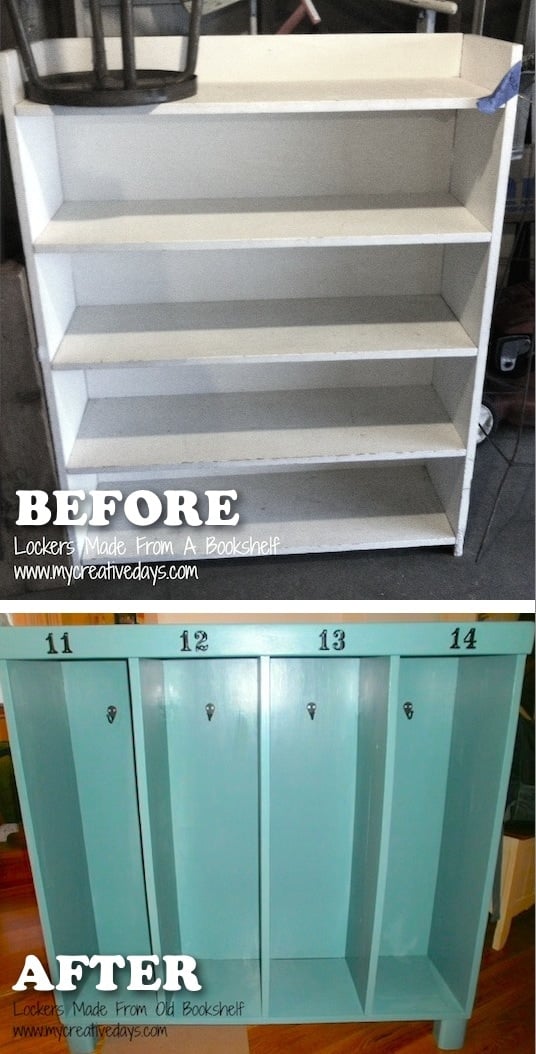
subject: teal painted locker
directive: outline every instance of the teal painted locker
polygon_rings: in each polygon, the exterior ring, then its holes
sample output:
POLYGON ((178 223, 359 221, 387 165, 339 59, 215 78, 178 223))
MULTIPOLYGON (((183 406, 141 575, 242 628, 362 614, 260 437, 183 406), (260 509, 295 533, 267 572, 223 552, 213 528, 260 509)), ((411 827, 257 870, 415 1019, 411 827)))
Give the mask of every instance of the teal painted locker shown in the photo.
MULTIPOLYGON (((152 955, 151 981, 164 981, 164 955, 193 955, 200 990, 128 990, 129 970, 117 971, 118 990, 97 992, 107 1023, 124 1020, 124 1004, 138 1003, 145 1023, 187 1024, 430 1019, 441 1049, 461 1048, 474 1000, 511 761, 525 658, 533 643, 533 626, 521 623, 461 625, 442 624, 343 626, 80 627, 49 634, 37 629, 4 629, 0 634, 3 686, 14 762, 52 978, 57 978, 57 954, 152 955)), ((63 1000, 65 1025, 81 1025, 74 1002, 95 999, 96 974, 88 968, 78 993, 63 1000)), ((96 1036, 71 1034, 72 1054, 90 1054, 96 1036)))
POLYGON ((361 1010, 345 957, 350 883, 357 746, 358 674, 360 660, 343 658, 336 664, 322 658, 298 659, 273 659, 270 664, 270 821, 269 832, 270 866, 269 990, 268 1013, 272 1020, 306 1019, 313 1003, 319 1019, 329 1020, 331 1015, 352 1017, 361 1010))
POLYGON ((52 938, 54 954, 140 954, 148 949, 149 935, 137 799, 127 665, 124 661, 95 661, 49 664, 39 661, 9 663, 7 691, 14 701, 9 735, 16 740, 25 777, 23 792, 27 804, 23 819, 37 854, 36 886, 41 888, 41 904, 52 938))
POLYGON ((207 988, 226 1004, 246 997, 251 1016, 260 1016, 259 797, 259 710, 258 665, 256 659, 201 659, 197 662, 141 660, 140 667, 139 704, 146 762, 143 780, 149 815, 150 852, 157 878, 154 912, 159 954, 182 949, 197 957, 202 992, 187 995, 194 1008, 205 1003, 207 988))

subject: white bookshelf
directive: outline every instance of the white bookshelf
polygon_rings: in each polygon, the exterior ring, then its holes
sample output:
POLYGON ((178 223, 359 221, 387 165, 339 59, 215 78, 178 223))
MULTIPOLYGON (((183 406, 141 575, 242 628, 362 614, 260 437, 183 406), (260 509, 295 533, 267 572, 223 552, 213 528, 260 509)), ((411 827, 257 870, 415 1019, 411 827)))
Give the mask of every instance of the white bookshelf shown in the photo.
MULTIPOLYGON (((478 37, 420 34, 201 38, 197 96, 152 108, 98 110, 44 106, 26 101, 16 53, 2 54, 3 100, 31 291, 61 487, 123 489, 188 487, 199 493, 216 479, 240 492, 240 536, 278 534, 279 554, 425 545, 463 547, 515 113, 515 99, 490 117, 475 107, 520 57, 520 46, 478 37)), ((90 66, 88 40, 42 42, 35 50, 43 73, 90 66)), ((180 66, 185 41, 167 37, 137 40, 138 66, 180 66)), ((126 524, 117 528, 132 555, 135 541, 126 524)), ((107 43, 111 65, 120 44, 112 37, 107 43)), ((83 559, 84 533, 75 535, 83 559)))

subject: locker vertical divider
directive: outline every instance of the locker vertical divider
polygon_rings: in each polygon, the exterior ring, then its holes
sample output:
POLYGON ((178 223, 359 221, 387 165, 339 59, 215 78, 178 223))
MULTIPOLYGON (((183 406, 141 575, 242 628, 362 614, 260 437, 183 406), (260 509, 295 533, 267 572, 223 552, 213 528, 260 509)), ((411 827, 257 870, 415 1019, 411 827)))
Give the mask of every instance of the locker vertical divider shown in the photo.
POLYGON ((172 832, 170 795, 165 663, 157 658, 141 658, 132 660, 131 672, 132 682, 134 732, 139 784, 140 815, 142 828, 142 840, 147 887, 147 898, 153 953, 161 955, 175 952, 181 948, 181 930, 178 907, 175 868, 175 845, 171 836, 172 832))
POLYGON ((161 957, 168 949, 162 947, 154 865, 155 849, 152 836, 153 832, 150 816, 149 794, 147 770, 147 758, 143 710, 143 702, 139 659, 132 659, 127 660, 131 695, 135 766, 137 777, 137 786, 141 841, 150 936, 152 953, 161 957))
POLYGON ((264 1020, 269 1017, 270 980, 270 803, 270 656, 262 655, 259 662, 259 715, 260 719, 259 736, 259 800, 260 816, 259 820, 260 884, 260 962, 261 984, 261 1013, 264 1020))
POLYGON ((377 869, 376 897, 372 912, 373 923, 371 936, 370 963, 365 1002, 365 1015, 372 1015, 375 994, 380 952, 382 924, 386 893, 388 860, 393 794, 396 739, 396 709, 400 671, 400 656, 390 656, 385 721, 383 784, 379 838, 380 838, 377 869))
POLYGON ((381 922, 381 896, 385 890, 385 868, 386 842, 389 825, 392 792, 394 751, 392 722, 390 718, 390 700, 397 688, 399 659, 362 657, 359 663, 358 733, 354 825, 346 951, 347 962, 364 1016, 369 1015, 375 989, 381 922))

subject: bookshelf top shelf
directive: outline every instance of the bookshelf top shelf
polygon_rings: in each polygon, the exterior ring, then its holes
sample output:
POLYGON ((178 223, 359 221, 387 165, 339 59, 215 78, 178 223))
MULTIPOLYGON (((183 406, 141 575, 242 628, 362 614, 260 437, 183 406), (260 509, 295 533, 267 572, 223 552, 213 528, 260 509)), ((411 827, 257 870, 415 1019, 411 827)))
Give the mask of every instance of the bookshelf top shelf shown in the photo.
MULTIPOLYGON (((121 113, 126 116, 221 113, 256 113, 474 108, 478 99, 490 93, 521 54, 521 47, 501 41, 453 34, 333 34, 319 36, 260 37, 202 37, 197 68, 197 95, 185 100, 148 107, 91 109, 89 113, 121 113)), ((87 39, 43 41, 33 47, 37 65, 43 74, 91 67, 91 42, 87 39)), ((138 68, 177 69, 184 65, 185 39, 174 37, 141 37, 136 40, 136 57, 138 68)), ((18 116, 51 114, 52 107, 25 101, 21 80, 15 107, 18 116)), ((118 37, 107 40, 108 68, 121 68, 118 37)), ((57 116, 77 115, 81 107, 55 107, 57 116)), ((13 72, 18 61, 13 51, 11 60, 13 72)))
MULTIPOLYGON (((478 99, 487 93, 484 87, 458 77, 410 78, 403 82, 390 78, 370 80, 336 80, 280 82, 223 82, 207 81, 199 83, 196 95, 186 100, 136 108, 136 113, 146 115, 173 115, 322 112, 342 112, 444 109, 473 109, 478 99)), ((57 116, 70 116, 79 112, 107 114, 112 112, 132 116, 132 107, 92 108, 53 107, 57 116)), ((36 115, 36 111, 51 112, 52 107, 23 100, 17 106, 18 116, 36 115)))

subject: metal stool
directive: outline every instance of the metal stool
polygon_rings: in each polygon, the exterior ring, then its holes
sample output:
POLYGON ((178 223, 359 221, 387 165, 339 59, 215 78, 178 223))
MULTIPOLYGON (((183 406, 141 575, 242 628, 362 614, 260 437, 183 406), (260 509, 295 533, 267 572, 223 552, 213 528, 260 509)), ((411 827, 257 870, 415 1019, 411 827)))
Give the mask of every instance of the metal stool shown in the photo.
POLYGON ((202 9, 202 0, 192 0, 185 68, 181 71, 144 69, 136 70, 132 0, 120 0, 122 57, 123 69, 109 70, 107 65, 100 0, 89 0, 92 29, 93 59, 93 70, 51 74, 42 77, 38 71, 30 43, 19 8, 19 0, 5 0, 12 22, 18 49, 27 79, 25 86, 26 96, 33 101, 55 105, 100 107, 156 104, 188 97, 196 93, 195 70, 199 40, 202 9))

